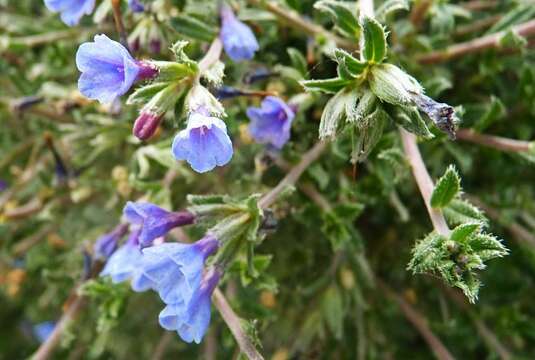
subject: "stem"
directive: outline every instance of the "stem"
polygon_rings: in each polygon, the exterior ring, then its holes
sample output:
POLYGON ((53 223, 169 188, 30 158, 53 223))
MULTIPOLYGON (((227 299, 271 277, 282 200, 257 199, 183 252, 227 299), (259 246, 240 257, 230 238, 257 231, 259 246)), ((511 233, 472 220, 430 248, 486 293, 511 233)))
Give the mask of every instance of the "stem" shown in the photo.
POLYGON ((240 319, 232 309, 224 296, 218 288, 216 288, 212 298, 214 305, 217 308, 225 322, 228 326, 239 346, 242 353, 246 355, 248 359, 257 360, 264 360, 263 356, 258 352, 249 338, 243 331, 240 319))
POLYGON ((432 223, 437 233, 448 236, 450 231, 443 215, 441 211, 431 207, 430 201, 434 186, 433 182, 426 168, 417 144, 415 135, 401 128, 399 129, 405 154, 409 161, 412 172, 424 201, 432 223))
MULTIPOLYGON (((487 35, 465 42, 453 45, 445 49, 418 56, 417 61, 423 64, 432 64, 444 62, 456 58, 460 57, 466 54, 480 52, 487 49, 496 48, 500 47, 500 40, 506 33, 506 31, 496 33, 487 35)), ((535 19, 515 26, 510 29, 512 31, 523 37, 529 37, 535 34, 535 19)))
POLYGON ((204 57, 200 60, 198 64, 199 68, 199 74, 205 71, 218 61, 222 53, 223 45, 219 37, 216 37, 212 42, 207 52, 204 57))
POLYGON ((121 9, 121 0, 111 0, 112 8, 113 9, 113 13, 116 29, 119 35, 121 43, 128 51, 129 49, 127 35, 122 18, 121 9))
POLYGON ((292 10, 278 6, 276 3, 270 1, 260 0, 248 0, 248 3, 255 6, 261 7, 275 15, 281 21, 296 29, 314 36, 320 35, 334 41, 339 46, 347 49, 354 50, 358 50, 358 43, 344 39, 328 31, 322 27, 304 19, 292 10))
POLYGON ((431 349, 437 358, 441 360, 455 360, 453 356, 437 336, 432 331, 427 323, 427 319, 399 295, 391 289, 383 282, 379 279, 376 280, 380 288, 384 291, 387 296, 396 302, 407 319, 419 332, 431 349))
POLYGON ((319 141, 309 150, 303 155, 300 162, 289 171, 276 187, 266 194, 259 200, 258 205, 262 208, 266 208, 272 205, 280 194, 289 186, 294 185, 299 178, 311 163, 315 161, 323 152, 325 150, 328 143, 324 141, 319 141))
POLYGON ((165 358, 165 355, 167 348, 173 339, 173 333, 168 331, 165 331, 157 345, 151 358, 151 360, 160 360, 165 358))
POLYGON ((475 1, 470 1, 460 4, 464 9, 471 11, 478 11, 482 10, 491 9, 499 5, 499 1, 485 0, 473 0, 475 1))
POLYGON ((480 20, 477 20, 471 23, 466 25, 460 26, 455 30, 454 35, 457 36, 462 36, 474 33, 485 29, 491 26, 501 19, 503 15, 493 15, 480 20))
POLYGON ((495 136, 490 135, 480 134, 470 129, 460 129, 457 133, 457 138, 461 140, 472 142, 477 144, 489 147, 500 150, 514 152, 528 152, 531 146, 531 142, 518 140, 495 136))

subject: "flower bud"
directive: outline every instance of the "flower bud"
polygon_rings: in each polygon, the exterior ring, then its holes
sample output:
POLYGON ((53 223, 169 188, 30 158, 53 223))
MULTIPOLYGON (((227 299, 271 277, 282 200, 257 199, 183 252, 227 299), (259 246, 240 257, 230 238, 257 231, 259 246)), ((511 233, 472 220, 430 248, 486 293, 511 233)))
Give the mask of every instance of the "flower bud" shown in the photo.
POLYGON ((163 116, 163 114, 158 114, 150 112, 142 111, 140 115, 136 120, 134 124, 133 131, 134 136, 141 140, 146 140, 152 137, 156 132, 163 116))

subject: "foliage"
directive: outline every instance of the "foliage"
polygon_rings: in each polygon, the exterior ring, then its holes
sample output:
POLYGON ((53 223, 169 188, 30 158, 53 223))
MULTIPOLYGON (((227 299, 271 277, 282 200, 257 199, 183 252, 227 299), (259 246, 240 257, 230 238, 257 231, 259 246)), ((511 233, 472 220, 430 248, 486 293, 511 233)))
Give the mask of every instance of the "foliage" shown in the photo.
POLYGON ((327 0, 227 1, 238 18, 251 28, 260 45, 252 60, 234 62, 225 52, 206 67, 210 44, 220 31, 217 0, 146 0, 144 12, 132 12, 127 1, 121 1, 121 14, 131 55, 159 69, 157 77, 136 83, 129 92, 109 105, 84 98, 77 86, 76 50, 99 33, 119 42, 110 0, 97 1, 93 14, 83 16, 76 27, 68 27, 39 0, 0 0, 0 304, 0 359, 28 358, 41 344, 35 325, 60 319, 77 295, 84 299, 83 311, 65 330, 52 358, 124 359, 149 358, 162 348, 162 358, 197 358, 207 356, 215 343, 217 358, 233 358, 239 350, 235 337, 214 305, 210 329, 201 345, 187 344, 157 325, 162 302, 154 292, 134 293, 127 284, 100 277, 92 249, 95 240, 121 222, 121 211, 127 201, 149 201, 174 212, 186 209, 196 216, 196 224, 169 232, 168 241, 198 240, 208 232, 221 238, 223 246, 208 262, 226 268, 219 286, 237 316, 242 329, 266 358, 377 359, 427 359, 433 356, 432 346, 407 314, 407 306, 424 320, 426 328, 457 358, 505 358, 531 358, 535 352, 535 313, 532 304, 535 269, 534 147, 535 59, 529 32, 519 33, 518 26, 535 19, 533 5, 526 1, 479 2, 448 0, 374 0, 375 17, 361 15, 358 1, 327 0), (207 107, 209 114, 223 120, 233 145, 232 161, 201 175, 171 153, 173 139, 200 105, 207 107), (258 107, 266 95, 281 97, 293 113, 290 139, 281 149, 257 143, 249 130, 248 107, 258 107), (424 204, 398 129, 415 134, 422 157, 434 183, 429 204, 424 204), (303 174, 277 189, 281 180, 321 140, 328 143, 317 160, 303 169, 303 174), (156 115, 158 121, 150 139, 139 140, 131 130, 140 113, 156 115), (451 45, 495 35, 493 46, 452 56, 451 45), (444 216, 449 232, 434 229, 428 212, 444 216), (266 206, 263 196, 276 188, 277 197, 266 206), (425 60, 439 51, 438 60, 425 60))

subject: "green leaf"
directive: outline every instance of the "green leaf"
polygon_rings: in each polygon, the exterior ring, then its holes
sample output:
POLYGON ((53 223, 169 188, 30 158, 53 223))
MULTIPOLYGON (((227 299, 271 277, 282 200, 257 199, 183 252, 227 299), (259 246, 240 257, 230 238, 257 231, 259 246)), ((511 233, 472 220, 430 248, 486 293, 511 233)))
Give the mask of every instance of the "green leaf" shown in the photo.
POLYGON ((336 286, 330 286, 325 293, 322 304, 323 316, 326 322, 327 326, 333 335, 335 339, 341 339, 343 334, 343 324, 344 314, 343 299, 341 293, 336 286))
POLYGON ((351 38, 356 38, 359 30, 359 26, 357 18, 348 6, 348 4, 342 1, 328 0, 322 0, 315 3, 314 6, 315 9, 328 13, 332 18, 336 26, 341 33, 351 38))
POLYGON ((499 239, 492 235, 488 234, 481 233, 474 236, 470 239, 469 245, 474 252, 476 252, 482 261, 486 261, 490 259, 502 257, 508 254, 509 252, 508 250, 499 239))
POLYGON ((396 11, 403 10, 409 10, 409 0, 387 0, 377 8, 376 13, 376 17, 381 20, 385 20, 387 16, 396 11))
POLYGON ((362 29, 361 46, 361 59, 373 63, 381 63, 386 56, 387 48, 386 36, 382 25, 374 19, 367 16, 362 16, 360 20, 360 25, 362 29))
POLYGON ((484 225, 488 223, 488 219, 484 215, 482 211, 470 203, 468 201, 456 198, 451 201, 447 206, 443 208, 444 215, 448 221, 453 224, 458 224, 474 222, 479 222, 484 225))
POLYGON ((342 89, 350 83, 348 80, 339 78, 331 78, 333 79, 311 80, 303 80, 299 82, 305 89, 307 91, 317 91, 327 93, 336 93, 342 89))
POLYGON ((483 131, 498 120, 504 117, 507 112, 505 107, 502 101, 497 97, 491 94, 490 103, 486 103, 486 110, 476 123, 473 128, 479 132, 483 131))
POLYGON ((199 40, 209 42, 213 40, 218 34, 214 31, 214 26, 211 26, 205 22, 190 16, 182 14, 178 14, 170 20, 170 24, 172 28, 180 34, 195 40, 199 40))
POLYGON ((461 189, 460 184, 460 179, 458 174, 453 165, 450 165, 447 169, 445 173, 438 181, 433 191, 431 198, 431 206, 434 208, 442 208, 448 205, 454 198, 458 194, 461 189))
POLYGON ((165 82, 157 82, 159 83, 154 83, 142 86, 136 89, 128 98, 126 103, 129 105, 139 104, 143 104, 147 103, 150 99, 163 89, 169 85, 165 82))
POLYGON ((344 71, 351 75, 353 78, 358 76, 363 73, 367 66, 367 64, 355 58, 347 52, 341 49, 335 49, 334 54, 334 59, 339 65, 339 67, 343 67, 344 71))
POLYGON ((466 223, 458 226, 452 231, 450 235, 450 239, 456 242, 466 243, 469 238, 474 234, 480 230, 481 224, 479 223, 466 223))
POLYGON ((492 26, 487 30, 486 34, 490 34, 509 29, 513 26, 524 22, 534 17, 535 15, 535 7, 531 4, 524 4, 520 3, 505 14, 492 26))
POLYGON ((346 110, 349 108, 354 108, 358 99, 358 92, 351 90, 345 89, 340 91, 327 102, 322 113, 319 129, 319 135, 320 139, 331 138, 335 137, 340 130, 342 129, 344 124, 342 122, 346 117, 346 110))
POLYGON ((308 70, 307 62, 305 58, 300 51, 294 48, 289 48, 288 47, 287 52, 290 58, 292 66, 295 69, 300 73, 303 78, 307 76, 308 70))

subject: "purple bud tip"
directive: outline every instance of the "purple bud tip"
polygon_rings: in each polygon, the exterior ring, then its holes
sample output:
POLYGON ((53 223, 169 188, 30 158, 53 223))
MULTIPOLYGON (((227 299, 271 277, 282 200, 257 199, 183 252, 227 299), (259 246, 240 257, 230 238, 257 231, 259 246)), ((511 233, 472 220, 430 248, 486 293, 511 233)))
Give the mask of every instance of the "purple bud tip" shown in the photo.
POLYGON ((214 235, 208 234, 201 239, 197 241, 195 245, 199 247, 200 251, 207 257, 211 255, 216 252, 219 247, 219 241, 214 235))
POLYGON ((142 112, 136 120, 134 124, 133 131, 134 136, 135 136, 141 140, 146 140, 152 137, 156 132, 158 128, 162 118, 163 114, 158 114, 147 112, 142 112))
POLYGON ((149 80, 154 78, 158 75, 159 71, 157 67, 150 63, 145 61, 137 61, 137 65, 139 66, 138 80, 149 80))

